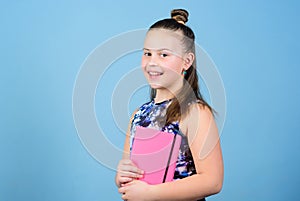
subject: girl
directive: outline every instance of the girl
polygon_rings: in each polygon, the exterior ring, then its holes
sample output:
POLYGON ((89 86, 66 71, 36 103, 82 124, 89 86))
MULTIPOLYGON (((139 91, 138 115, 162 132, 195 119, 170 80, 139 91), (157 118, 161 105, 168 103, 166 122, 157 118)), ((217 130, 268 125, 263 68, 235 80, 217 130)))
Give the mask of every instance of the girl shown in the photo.
POLYGON ((135 201, 151 201, 158 200, 169 201, 205 200, 205 197, 220 192, 223 181, 223 163, 217 128, 214 119, 213 110, 203 99, 199 90, 197 73, 196 69, 194 35, 193 31, 185 24, 188 20, 188 11, 181 9, 176 9, 171 12, 171 18, 158 21, 150 27, 145 38, 142 61, 142 67, 144 74, 151 88, 151 101, 144 104, 134 112, 130 121, 129 128, 126 136, 123 159, 119 161, 118 170, 116 176, 116 183, 122 196, 122 200, 135 201), (130 159, 130 152, 135 131, 136 126, 148 127, 175 134, 179 133, 183 136, 178 157, 173 181, 155 185, 150 185, 138 179, 142 177, 144 172, 135 165, 130 159))

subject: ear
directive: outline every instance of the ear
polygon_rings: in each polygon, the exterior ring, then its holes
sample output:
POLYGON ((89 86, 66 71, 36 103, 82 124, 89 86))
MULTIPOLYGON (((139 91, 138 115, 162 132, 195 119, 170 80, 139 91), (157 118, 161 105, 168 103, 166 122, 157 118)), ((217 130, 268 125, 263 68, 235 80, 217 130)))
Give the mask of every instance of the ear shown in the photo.
POLYGON ((194 54, 190 52, 191 53, 187 53, 184 57, 184 64, 183 68, 184 70, 188 70, 192 65, 194 61, 195 57, 195 56, 194 54))

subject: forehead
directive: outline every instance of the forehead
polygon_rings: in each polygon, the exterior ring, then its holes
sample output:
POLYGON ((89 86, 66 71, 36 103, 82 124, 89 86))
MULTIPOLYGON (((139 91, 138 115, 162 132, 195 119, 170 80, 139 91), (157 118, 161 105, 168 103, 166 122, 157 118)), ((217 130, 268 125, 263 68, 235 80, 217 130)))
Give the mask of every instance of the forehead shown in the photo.
POLYGON ((151 49, 168 49, 172 50, 176 52, 181 52, 182 50, 182 41, 181 43, 182 36, 180 33, 169 30, 163 29, 152 29, 150 30, 149 30, 145 38, 144 44, 144 48, 151 49))

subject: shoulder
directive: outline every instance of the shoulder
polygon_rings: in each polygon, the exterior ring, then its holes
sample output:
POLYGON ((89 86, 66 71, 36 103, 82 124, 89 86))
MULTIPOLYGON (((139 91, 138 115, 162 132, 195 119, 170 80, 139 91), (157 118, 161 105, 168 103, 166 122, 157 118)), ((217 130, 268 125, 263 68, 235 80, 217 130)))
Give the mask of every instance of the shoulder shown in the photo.
POLYGON ((142 111, 150 107, 153 103, 152 99, 151 101, 149 101, 143 104, 139 107, 138 107, 137 111, 142 111))
POLYGON ((137 108, 136 108, 132 114, 131 119, 132 120, 136 117, 141 115, 150 108, 151 108, 151 104, 153 103, 152 99, 151 101, 149 101, 143 104, 137 108))
POLYGON ((198 129, 205 130, 211 125, 211 124, 214 120, 214 117, 212 112, 210 108, 207 106, 199 102, 194 102, 190 104, 189 103, 187 110, 188 110, 181 122, 181 128, 184 132, 187 135, 191 135, 189 134, 197 132, 200 130, 198 129))
POLYGON ((199 102, 194 102, 196 103, 189 104, 188 109, 187 118, 191 118, 200 117, 204 120, 205 119, 212 119, 213 117, 213 113, 210 108, 206 105, 203 104, 199 102))
POLYGON ((189 105, 188 112, 185 118, 186 118, 187 129, 187 133, 190 135, 192 132, 193 134, 191 135, 194 135, 196 133, 206 133, 207 129, 208 131, 213 124, 214 126, 214 118, 213 113, 209 107, 208 106, 201 103, 194 103, 189 105))

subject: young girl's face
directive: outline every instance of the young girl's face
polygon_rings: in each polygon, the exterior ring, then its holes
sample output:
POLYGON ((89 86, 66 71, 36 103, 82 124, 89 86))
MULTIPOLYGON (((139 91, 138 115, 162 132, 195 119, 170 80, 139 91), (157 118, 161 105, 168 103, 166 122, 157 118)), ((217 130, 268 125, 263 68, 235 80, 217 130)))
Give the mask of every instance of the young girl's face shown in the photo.
POLYGON ((145 76, 150 85, 154 89, 166 88, 172 91, 177 90, 181 87, 183 78, 182 74, 184 63, 183 56, 184 54, 181 39, 180 33, 164 29, 151 29, 147 34, 145 39, 142 59, 142 63, 141 65, 145 76))

